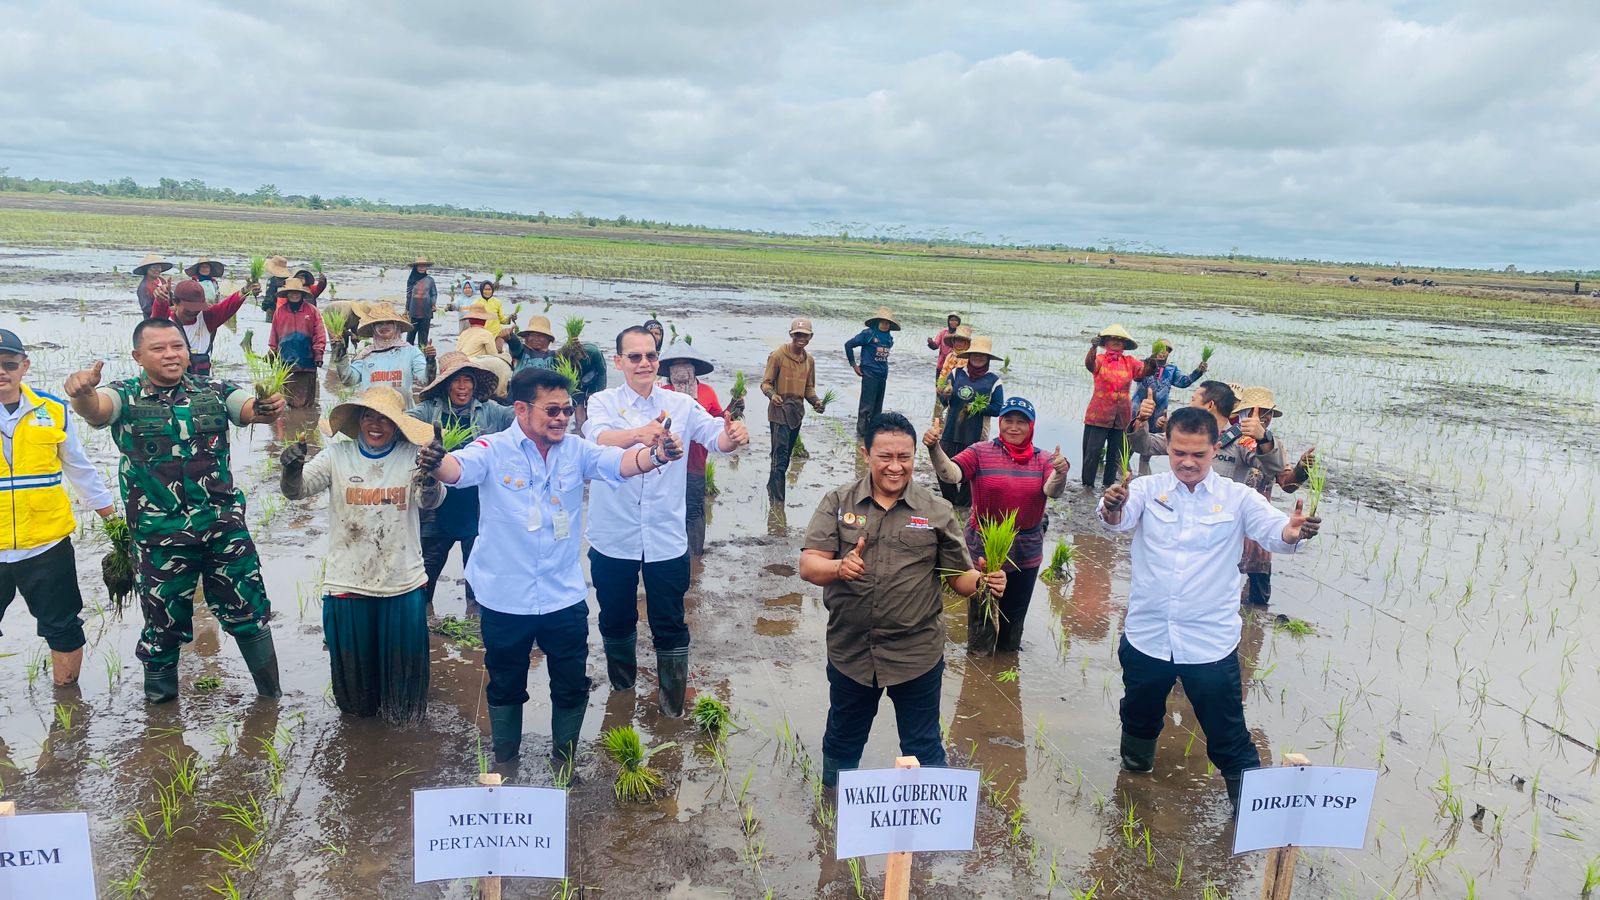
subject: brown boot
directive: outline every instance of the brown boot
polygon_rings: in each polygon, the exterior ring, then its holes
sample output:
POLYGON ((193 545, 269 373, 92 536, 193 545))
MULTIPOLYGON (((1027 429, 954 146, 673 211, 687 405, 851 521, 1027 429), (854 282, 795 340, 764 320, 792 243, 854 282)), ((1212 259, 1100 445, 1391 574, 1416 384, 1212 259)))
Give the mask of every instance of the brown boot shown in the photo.
POLYGON ((61 687, 72 685, 78 681, 82 665, 84 653, 83 647, 67 652, 51 651, 51 665, 53 681, 56 686, 61 687))

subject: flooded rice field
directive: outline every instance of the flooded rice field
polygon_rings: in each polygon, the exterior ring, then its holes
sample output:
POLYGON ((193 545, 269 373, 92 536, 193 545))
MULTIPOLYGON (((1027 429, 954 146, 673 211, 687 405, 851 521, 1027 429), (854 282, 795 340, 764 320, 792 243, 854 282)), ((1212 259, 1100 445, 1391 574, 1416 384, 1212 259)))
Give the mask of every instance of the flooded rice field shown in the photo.
MULTIPOLYGON (((1273 606, 1246 612, 1242 648, 1247 716, 1264 760, 1299 751, 1317 762, 1379 769, 1377 809, 1366 850, 1303 852, 1295 897, 1576 898, 1600 857, 1600 647, 1594 624, 1600 486, 1599 327, 1300 318, 1223 309, 1077 304, 1022 309, 998 302, 958 310, 1010 358, 1005 388, 1040 407, 1039 446, 1059 445, 1078 469, 1081 414, 1091 389, 1081 362, 1090 336, 1116 320, 1145 344, 1168 337, 1185 368, 1212 344, 1212 377, 1273 388, 1286 415, 1273 427, 1292 457, 1314 444, 1330 465, 1322 534, 1303 555, 1277 560, 1273 606)), ((111 616, 98 575, 102 547, 86 528, 77 539, 90 645, 78 687, 52 689, 47 652, 19 598, 6 615, 0 646, 0 794, 24 811, 88 810, 102 894, 109 897, 468 897, 469 883, 411 884, 410 791, 475 782, 487 736, 481 651, 468 640, 437 634, 428 721, 408 729, 342 717, 334 705, 320 633, 320 561, 326 546, 325 501, 287 502, 277 493, 276 455, 293 423, 235 432, 235 474, 246 493, 273 606, 285 693, 281 702, 257 700, 241 658, 202 606, 181 665, 181 700, 147 707, 134 652, 138 615, 111 616)), ((801 533, 822 494, 859 474, 851 440, 857 385, 840 348, 883 299, 804 290, 753 292, 569 280, 522 273, 500 293, 507 306, 590 320, 584 336, 599 343, 654 312, 719 366, 707 380, 724 398, 736 368, 756 376, 795 313, 815 317, 819 389, 840 391, 828 413, 808 418, 786 505, 772 509, 764 496, 768 446, 761 403, 751 403, 752 445, 715 473, 722 493, 709 501, 708 550, 690 590, 691 688, 729 702, 739 729, 716 751, 685 721, 659 716, 648 671, 632 693, 608 693, 596 638, 579 783, 570 794, 570 883, 508 881, 506 897, 875 897, 881 890, 883 858, 840 863, 818 779, 826 697, 821 591, 796 577, 801 533), (668 788, 655 803, 619 803, 596 738, 602 729, 629 723, 669 749, 654 757, 668 788)), ((1260 892, 1261 856, 1233 857, 1226 799, 1186 702, 1176 693, 1153 776, 1119 772, 1116 641, 1127 596, 1128 542, 1095 526, 1092 495, 1074 479, 1051 509, 1051 532, 1077 549, 1071 579, 1038 587, 1020 655, 966 656, 964 607, 951 599, 943 707, 952 762, 983 772, 976 850, 917 857, 915 897, 1252 897, 1260 892)), ((56 393, 69 371, 103 357, 109 378, 133 374, 127 340, 138 314, 127 269, 137 253, 0 248, 0 322, 35 347, 30 384, 56 393)), ((886 404, 925 424, 931 410, 933 353, 923 345, 949 311, 937 296, 889 299, 902 321, 886 404)), ((536 654, 520 782, 549 785, 547 686, 536 654)), ((235 333, 218 338, 220 374, 244 379, 243 332, 263 351, 268 330, 259 308, 245 307, 235 333)), ((331 271, 339 300, 399 295, 404 271, 331 271)), ((893 765, 892 716, 882 710, 862 764, 893 765)), ((437 616, 464 614, 460 565, 453 561, 438 592, 437 616)), ((85 434, 92 458, 113 478, 115 455, 105 432, 85 434)), ((435 340, 447 348, 455 323, 441 314, 435 340)))

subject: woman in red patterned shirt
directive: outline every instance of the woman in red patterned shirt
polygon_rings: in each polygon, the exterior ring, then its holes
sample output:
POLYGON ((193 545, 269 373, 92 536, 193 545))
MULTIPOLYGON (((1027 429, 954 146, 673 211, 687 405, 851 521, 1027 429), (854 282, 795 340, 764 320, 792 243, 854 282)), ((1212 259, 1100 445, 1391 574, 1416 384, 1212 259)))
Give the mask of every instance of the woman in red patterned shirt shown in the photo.
POLYGON ((1092 488, 1101 463, 1102 450, 1105 456, 1103 484, 1108 487, 1117 479, 1129 427, 1132 421, 1131 391, 1134 382, 1150 374, 1151 364, 1130 354, 1138 345, 1120 324, 1111 324, 1092 341, 1084 364, 1093 377, 1094 390, 1084 418, 1082 484, 1092 488))
POLYGON ((969 483, 972 497, 971 514, 965 529, 965 540, 974 560, 983 554, 982 540, 976 527, 979 519, 1001 519, 1015 510, 1018 535, 1003 569, 1008 573, 1006 590, 999 600, 1000 622, 995 630, 976 602, 968 600, 968 649, 970 653, 1013 652, 1019 650, 1024 621, 1042 561, 1046 525, 1045 498, 1060 497, 1070 465, 1058 447, 1049 455, 1033 445, 1035 411, 1031 402, 1019 397, 1008 397, 999 410, 998 437, 971 445, 950 459, 938 444, 942 428, 936 423, 923 436, 939 480, 949 484, 969 483))

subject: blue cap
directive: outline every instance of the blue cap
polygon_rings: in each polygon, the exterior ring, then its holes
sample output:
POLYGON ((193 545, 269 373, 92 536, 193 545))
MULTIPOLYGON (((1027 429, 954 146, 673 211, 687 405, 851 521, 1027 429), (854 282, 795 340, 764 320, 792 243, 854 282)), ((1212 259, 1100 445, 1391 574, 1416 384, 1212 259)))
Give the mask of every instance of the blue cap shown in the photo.
POLYGON ((19 336, 10 330, 0 329, 0 352, 11 352, 19 354, 26 355, 26 349, 19 336))
POLYGON ((1003 416, 1009 412, 1018 412, 1026 416, 1030 422, 1036 421, 1036 413, 1032 404, 1024 398, 1012 396, 1006 398, 998 412, 998 416, 1003 416))

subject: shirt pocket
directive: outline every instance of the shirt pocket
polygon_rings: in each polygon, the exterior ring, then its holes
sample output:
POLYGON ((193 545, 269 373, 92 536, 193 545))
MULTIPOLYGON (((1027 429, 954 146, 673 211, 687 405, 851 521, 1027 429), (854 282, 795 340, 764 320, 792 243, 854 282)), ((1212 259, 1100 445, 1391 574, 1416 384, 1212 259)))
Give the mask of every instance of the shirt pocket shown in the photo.
POLYGON ((499 465, 494 471, 494 480, 501 489, 512 492, 528 492, 531 488, 531 481, 526 470, 511 465, 499 465))
POLYGON ((1209 512, 1196 517, 1194 530, 1196 543, 1207 548, 1214 548, 1225 544, 1236 534, 1237 515, 1229 512, 1209 512))
POLYGON ((1178 513, 1173 509, 1169 509, 1153 501, 1146 507, 1143 527, 1147 529, 1150 540, 1158 546, 1165 547, 1176 547, 1181 533, 1178 513))

